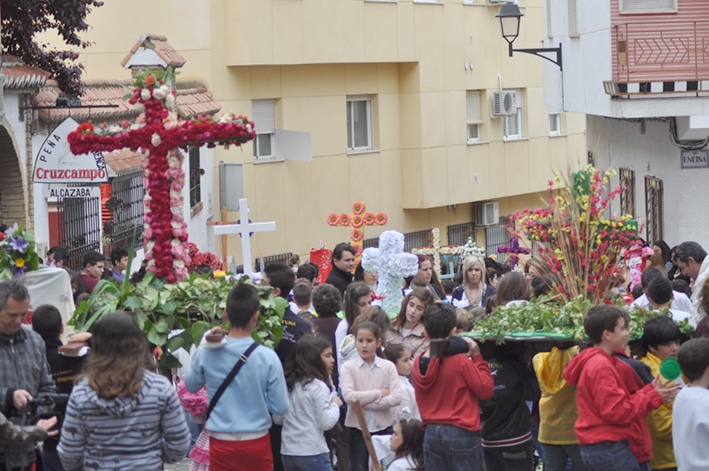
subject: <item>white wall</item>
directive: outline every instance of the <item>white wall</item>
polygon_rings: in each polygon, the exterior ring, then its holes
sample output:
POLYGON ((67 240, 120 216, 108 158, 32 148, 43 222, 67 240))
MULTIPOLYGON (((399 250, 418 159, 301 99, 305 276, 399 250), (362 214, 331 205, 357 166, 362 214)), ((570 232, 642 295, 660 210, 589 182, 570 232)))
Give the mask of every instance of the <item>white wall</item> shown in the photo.
MULTIPOLYGON (((621 166, 635 170, 635 198, 636 216, 640 224, 645 222, 644 179, 646 175, 658 177, 663 180, 664 194, 664 236, 667 243, 672 246, 688 240, 693 240, 702 245, 705 249, 709 249, 709 220, 705 193, 709 179, 709 169, 681 169, 680 149, 670 144, 669 123, 656 121, 645 121, 645 133, 641 133, 641 123, 594 116, 587 116, 589 150, 595 151, 597 167, 617 169, 621 166)), ((619 211, 619 204, 617 200, 613 211, 619 211)))
POLYGON ((200 166, 206 172, 201 177, 201 200, 204 208, 193 217, 191 217, 189 182, 189 159, 187 153, 183 152, 185 156, 183 163, 183 169, 185 173, 185 185, 183 190, 184 202, 183 212, 189 236, 189 241, 195 243, 201 251, 214 251, 215 243, 214 238, 209 236, 210 231, 207 230, 207 222, 214 217, 214 178, 213 149, 208 148, 206 145, 200 148, 200 166))

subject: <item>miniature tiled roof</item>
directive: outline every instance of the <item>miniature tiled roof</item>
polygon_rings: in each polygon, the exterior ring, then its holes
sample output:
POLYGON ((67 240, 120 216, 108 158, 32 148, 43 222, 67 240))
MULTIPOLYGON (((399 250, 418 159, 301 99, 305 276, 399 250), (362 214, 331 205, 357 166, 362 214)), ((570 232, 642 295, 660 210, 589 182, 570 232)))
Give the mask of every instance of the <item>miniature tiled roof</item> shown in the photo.
POLYGON ((2 72, 4 77, 3 88, 11 89, 37 88, 44 85, 50 75, 50 73, 41 69, 26 65, 22 60, 14 56, 4 55, 2 58, 2 72))
MULTIPOLYGON (((81 104, 94 106, 109 105, 108 107, 84 108, 68 108, 54 107, 58 95, 60 91, 55 81, 49 80, 46 84, 34 98, 33 105, 38 106, 53 107, 38 110, 40 120, 52 125, 62 121, 70 115, 77 121, 90 121, 94 123, 113 122, 124 120, 132 121, 141 113, 135 105, 131 105, 124 99, 132 90, 132 80, 103 80, 95 79, 83 81, 84 94, 81 98, 81 104)), ((221 107, 203 85, 196 82, 188 82, 183 85, 178 82, 176 100, 179 118, 191 119, 200 115, 210 115, 219 111, 221 107)))
POLYGON ((143 154, 128 149, 122 149, 103 153, 105 161, 109 168, 109 177, 115 177, 138 169, 142 167, 143 154))
POLYGON ((131 49, 128 55, 121 61, 121 65, 126 68, 134 66, 140 66, 159 65, 165 68, 169 66, 176 68, 182 67, 186 61, 167 41, 167 37, 159 35, 146 33, 140 36, 139 40, 131 49))

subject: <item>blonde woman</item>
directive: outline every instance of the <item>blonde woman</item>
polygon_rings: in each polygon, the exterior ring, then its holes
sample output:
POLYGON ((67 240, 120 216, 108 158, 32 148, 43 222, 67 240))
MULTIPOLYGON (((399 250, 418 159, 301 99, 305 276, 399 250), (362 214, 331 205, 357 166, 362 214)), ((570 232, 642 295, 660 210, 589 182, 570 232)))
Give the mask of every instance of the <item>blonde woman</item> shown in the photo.
POLYGON ((455 289, 452 294, 453 305, 458 308, 462 308, 469 310, 479 306, 485 306, 486 299, 496 290, 485 283, 485 275, 486 271, 484 262, 482 257, 472 255, 465 258, 463 262, 463 283, 455 289))

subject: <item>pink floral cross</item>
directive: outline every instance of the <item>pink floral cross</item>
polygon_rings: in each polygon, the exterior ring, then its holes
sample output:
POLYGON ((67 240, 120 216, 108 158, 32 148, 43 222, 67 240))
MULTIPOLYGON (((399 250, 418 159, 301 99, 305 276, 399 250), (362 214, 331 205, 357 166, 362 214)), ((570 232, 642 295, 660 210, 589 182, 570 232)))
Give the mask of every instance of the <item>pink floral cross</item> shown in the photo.
POLYGON ((362 248, 362 242, 364 238, 363 226, 385 225, 388 219, 386 214, 382 212, 377 213, 367 212, 365 203, 361 201, 357 201, 352 204, 352 213, 332 213, 327 216, 327 221, 330 226, 349 226, 352 228, 350 234, 352 246, 357 250, 355 255, 357 262, 361 258, 362 248))

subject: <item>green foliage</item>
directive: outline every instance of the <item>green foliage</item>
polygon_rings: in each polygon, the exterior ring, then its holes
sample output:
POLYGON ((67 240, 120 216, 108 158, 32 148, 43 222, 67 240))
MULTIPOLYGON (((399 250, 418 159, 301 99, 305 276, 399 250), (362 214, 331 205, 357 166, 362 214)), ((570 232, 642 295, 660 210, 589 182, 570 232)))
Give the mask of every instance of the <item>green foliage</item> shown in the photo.
MULTIPOLYGON (((567 303, 560 303, 557 298, 543 296, 529 302, 498 307, 495 312, 475 324, 472 332, 482 339, 496 339, 498 343, 504 343, 504 338, 521 334, 526 335, 533 333, 543 336, 547 334, 556 335, 562 335, 574 340, 582 340, 587 338, 583 326, 584 315, 594 304, 585 297, 579 297, 567 303)), ((630 317, 630 335, 632 340, 642 337, 645 322, 650 318, 669 314, 669 310, 657 311, 652 309, 636 307, 628 310, 630 317)), ((686 320, 678 323, 680 330, 684 333, 691 334, 694 330, 686 320)))
MULTIPOLYGON (((161 363, 168 368, 180 366, 173 354, 180 347, 189 350, 192 345, 198 344, 205 332, 216 325, 228 328, 228 321, 225 317, 226 300, 234 284, 253 283, 247 276, 235 282, 222 277, 211 280, 193 272, 188 279, 172 284, 163 282, 152 273, 148 273, 141 282, 134 285, 126 281, 119 285, 109 280, 100 281, 89 299, 80 303, 69 323, 79 331, 88 331, 104 314, 120 311, 128 311, 133 315, 149 342, 162 350, 161 363), (185 329, 180 334, 168 339, 168 335, 174 329, 185 329)), ((288 302, 281 298, 274 298, 270 287, 255 285, 259 292, 260 300, 259 324, 253 335, 254 340, 272 349, 280 342, 283 330, 281 322, 288 302)))

